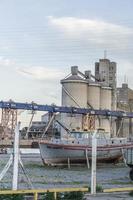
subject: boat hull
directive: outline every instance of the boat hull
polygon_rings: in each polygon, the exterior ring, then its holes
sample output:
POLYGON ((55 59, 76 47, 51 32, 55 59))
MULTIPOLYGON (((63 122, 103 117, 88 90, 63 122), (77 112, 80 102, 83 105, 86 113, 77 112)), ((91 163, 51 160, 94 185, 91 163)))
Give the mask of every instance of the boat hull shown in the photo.
MULTIPOLYGON (((40 151, 42 159, 44 164, 51 165, 63 165, 68 164, 68 159, 71 164, 79 164, 86 163, 88 158, 89 161, 91 161, 91 155, 92 149, 90 146, 80 145, 69 145, 57 144, 41 142, 39 145, 40 147, 40 151)), ((114 162, 122 157, 122 149, 125 150, 131 145, 119 145, 117 146, 107 146, 97 147, 97 161, 100 162, 114 162)))

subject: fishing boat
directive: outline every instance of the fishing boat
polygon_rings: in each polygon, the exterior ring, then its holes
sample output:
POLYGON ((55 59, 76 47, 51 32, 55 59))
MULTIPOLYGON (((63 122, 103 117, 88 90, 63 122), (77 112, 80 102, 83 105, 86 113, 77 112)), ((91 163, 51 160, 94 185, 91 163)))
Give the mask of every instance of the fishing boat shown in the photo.
MULTIPOLYGON (((43 163, 49 165, 63 165, 68 164, 68 162, 72 164, 81 164, 86 163, 91 160, 92 144, 92 136, 93 132, 71 132, 71 136, 70 134, 69 137, 60 138, 60 139, 53 138, 50 140, 44 140, 40 141, 39 148, 40 146, 40 152, 43 163)), ((127 138, 121 138, 113 137, 115 138, 110 138, 109 134, 108 134, 103 131, 99 131, 98 129, 97 134, 97 161, 100 162, 114 162, 119 160, 122 156, 126 149, 133 147, 132 143, 127 141, 127 138)))

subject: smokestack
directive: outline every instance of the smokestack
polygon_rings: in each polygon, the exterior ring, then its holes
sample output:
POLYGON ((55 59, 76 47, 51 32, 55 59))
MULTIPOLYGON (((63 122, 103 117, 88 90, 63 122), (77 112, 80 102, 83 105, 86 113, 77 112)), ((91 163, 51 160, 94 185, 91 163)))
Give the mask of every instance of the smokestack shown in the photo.
POLYGON ((88 70, 86 72, 85 70, 85 75, 86 79, 91 79, 91 72, 92 71, 88 70))
POLYGON ((71 71, 72 75, 78 75, 78 66, 71 66, 71 71))

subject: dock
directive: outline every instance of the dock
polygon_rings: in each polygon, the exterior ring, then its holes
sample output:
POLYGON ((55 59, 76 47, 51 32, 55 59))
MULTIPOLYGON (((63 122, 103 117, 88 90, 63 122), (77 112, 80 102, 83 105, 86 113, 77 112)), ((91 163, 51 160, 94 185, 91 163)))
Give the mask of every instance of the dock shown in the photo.
MULTIPOLYGON (((20 141, 20 148, 37 148, 38 146, 38 141, 40 140, 35 139, 37 140, 28 139, 30 140, 22 139, 20 141)), ((12 148, 13 144, 13 140, 6 139, 8 140, 0 140, 0 148, 12 148)))

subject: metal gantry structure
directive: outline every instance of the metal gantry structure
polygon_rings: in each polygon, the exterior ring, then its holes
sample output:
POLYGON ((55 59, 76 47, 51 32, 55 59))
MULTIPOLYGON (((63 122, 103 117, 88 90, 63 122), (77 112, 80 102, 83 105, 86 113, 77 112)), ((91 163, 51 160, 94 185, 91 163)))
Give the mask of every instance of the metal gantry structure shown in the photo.
MULTIPOLYGON (((48 105, 44 105, 33 103, 35 102, 29 103, 25 103, 9 101, 0 101, 0 108, 2 109, 1 124, 2 127, 7 128, 10 130, 11 130, 10 137, 13 137, 14 130, 17 123, 17 118, 18 110, 29 110, 33 112, 40 111, 48 112, 52 114, 57 113, 63 113, 80 114, 84 116, 86 116, 88 115, 93 117, 98 116, 104 116, 108 118, 111 117, 113 117, 121 119, 128 118, 132 119, 133 117, 133 112, 116 111, 106 110, 99 110, 91 108, 86 108, 68 107, 64 106, 48 105)), ((4 131, 3 134, 5 134, 4 131)))
POLYGON ((17 109, 13 109, 9 108, 8 109, 6 108, 2 108, 2 109, 1 124, 4 129, 3 129, 5 133, 7 130, 5 130, 7 127, 9 129, 11 133, 11 137, 13 136, 16 124, 17 124, 17 116, 18 114, 17 109))
POLYGON ((120 118, 133 118, 133 112, 116 111, 106 110, 98 110, 89 108, 85 108, 69 107, 64 106, 48 105, 44 105, 33 103, 24 103, 16 102, 4 101, 0 101, 0 108, 2 109, 23 110, 39 111, 43 111, 53 113, 67 113, 76 114, 80 114, 87 115, 85 114, 95 115, 108 116, 120 118))

